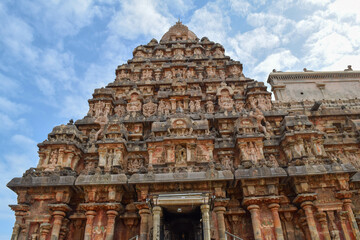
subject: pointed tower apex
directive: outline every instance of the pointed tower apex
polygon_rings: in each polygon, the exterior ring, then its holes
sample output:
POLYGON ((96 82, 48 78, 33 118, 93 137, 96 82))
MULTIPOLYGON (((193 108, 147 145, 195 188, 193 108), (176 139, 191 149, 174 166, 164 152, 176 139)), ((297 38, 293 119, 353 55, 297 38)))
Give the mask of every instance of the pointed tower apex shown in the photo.
POLYGON ((189 30, 187 26, 183 25, 179 18, 178 22, 174 25, 165 33, 161 39, 161 42, 166 41, 173 41, 192 40, 196 40, 197 38, 197 37, 193 32, 189 30))

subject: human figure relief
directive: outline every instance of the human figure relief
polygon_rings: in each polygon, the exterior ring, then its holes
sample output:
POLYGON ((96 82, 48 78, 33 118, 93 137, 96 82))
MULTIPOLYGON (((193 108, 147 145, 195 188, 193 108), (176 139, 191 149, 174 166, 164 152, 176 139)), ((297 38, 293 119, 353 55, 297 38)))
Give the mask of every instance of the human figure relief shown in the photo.
POLYGON ((186 148, 180 145, 177 145, 175 149, 175 160, 177 164, 182 164, 186 162, 187 155, 186 150, 186 148))
POLYGON ((187 70, 186 73, 186 78, 188 79, 192 79, 194 75, 194 70, 191 68, 187 70))
POLYGON ((195 111, 197 112, 201 112, 201 100, 195 100, 195 111))
POLYGON ((215 56, 213 57, 224 57, 224 54, 222 50, 220 49, 222 48, 217 47, 215 50, 213 55, 215 56))
POLYGON ((206 104, 207 110, 206 108, 207 113, 211 113, 210 114, 214 113, 214 103, 210 100, 206 102, 206 104))
POLYGON ((235 76, 239 76, 241 73, 241 71, 239 67, 240 66, 234 65, 232 66, 231 66, 229 70, 231 74, 231 75, 235 76))
POLYGON ((135 93, 132 93, 130 97, 130 101, 127 105, 127 111, 132 112, 136 111, 140 111, 141 109, 141 105, 142 105, 140 100, 137 98, 139 98, 139 94, 135 93))

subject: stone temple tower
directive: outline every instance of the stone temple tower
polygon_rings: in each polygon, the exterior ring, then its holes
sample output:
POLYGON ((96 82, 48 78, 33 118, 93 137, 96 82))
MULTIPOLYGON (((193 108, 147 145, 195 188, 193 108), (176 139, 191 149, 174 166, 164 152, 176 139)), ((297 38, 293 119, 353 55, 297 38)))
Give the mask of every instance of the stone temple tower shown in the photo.
POLYGON ((204 37, 200 39, 181 22, 177 22, 159 41, 152 39, 148 44, 135 47, 132 59, 117 67, 115 80, 103 88, 95 90, 89 102, 89 111, 84 118, 64 125, 56 126, 45 141, 39 144, 39 164, 7 184, 18 196, 17 205, 10 205, 16 217, 11 240, 96 240, 100 239, 113 240, 191 240, 229 239, 260 240, 329 240, 333 239, 350 240, 360 239, 359 227, 360 213, 360 149, 360 72, 349 68, 344 71, 318 72, 306 70, 302 72, 271 72, 268 79, 277 100, 273 100, 265 84, 244 76, 242 64, 225 55, 225 47, 204 37))

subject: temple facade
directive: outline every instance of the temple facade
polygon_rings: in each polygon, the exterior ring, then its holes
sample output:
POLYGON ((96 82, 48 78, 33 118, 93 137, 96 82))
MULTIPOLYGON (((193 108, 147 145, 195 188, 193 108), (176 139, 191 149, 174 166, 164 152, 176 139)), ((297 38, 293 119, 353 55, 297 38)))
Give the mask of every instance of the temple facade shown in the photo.
POLYGON ((26 171, 23 176, 12 179, 7 186, 18 194, 17 205, 10 205, 16 217, 11 240, 127 240, 131 239, 150 240, 218 240, 233 239, 254 240, 360 240, 359 226, 360 222, 360 98, 360 71, 353 71, 350 66, 345 71, 329 72, 281 72, 274 70, 267 79, 275 95, 274 101, 264 83, 245 77, 241 63, 226 56, 223 46, 204 37, 200 39, 179 21, 159 41, 152 39, 148 44, 135 47, 132 59, 117 67, 115 80, 103 88, 94 90, 87 115, 82 119, 55 127, 46 140, 38 145, 39 160, 37 166, 26 171))

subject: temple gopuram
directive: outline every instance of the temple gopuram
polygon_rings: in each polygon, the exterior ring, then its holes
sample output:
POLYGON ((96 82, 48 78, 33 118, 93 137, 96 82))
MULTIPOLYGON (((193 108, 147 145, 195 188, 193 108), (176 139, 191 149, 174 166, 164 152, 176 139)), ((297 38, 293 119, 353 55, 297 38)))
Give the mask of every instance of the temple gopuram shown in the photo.
POLYGON ((7 186, 17 194, 17 205, 10 205, 16 217, 11 240, 191 240, 233 240, 352 240, 359 239, 360 205, 360 71, 353 71, 350 65, 343 71, 316 72, 306 69, 300 72, 282 72, 273 70, 267 78, 276 99, 263 83, 244 76, 242 64, 226 56, 223 46, 204 37, 200 39, 181 22, 177 22, 159 41, 152 39, 148 44, 135 47, 132 59, 117 67, 115 80, 103 88, 95 90, 89 102, 89 111, 83 119, 54 127, 47 139, 38 145, 39 160, 37 166, 26 171, 23 176, 12 179, 7 186))

